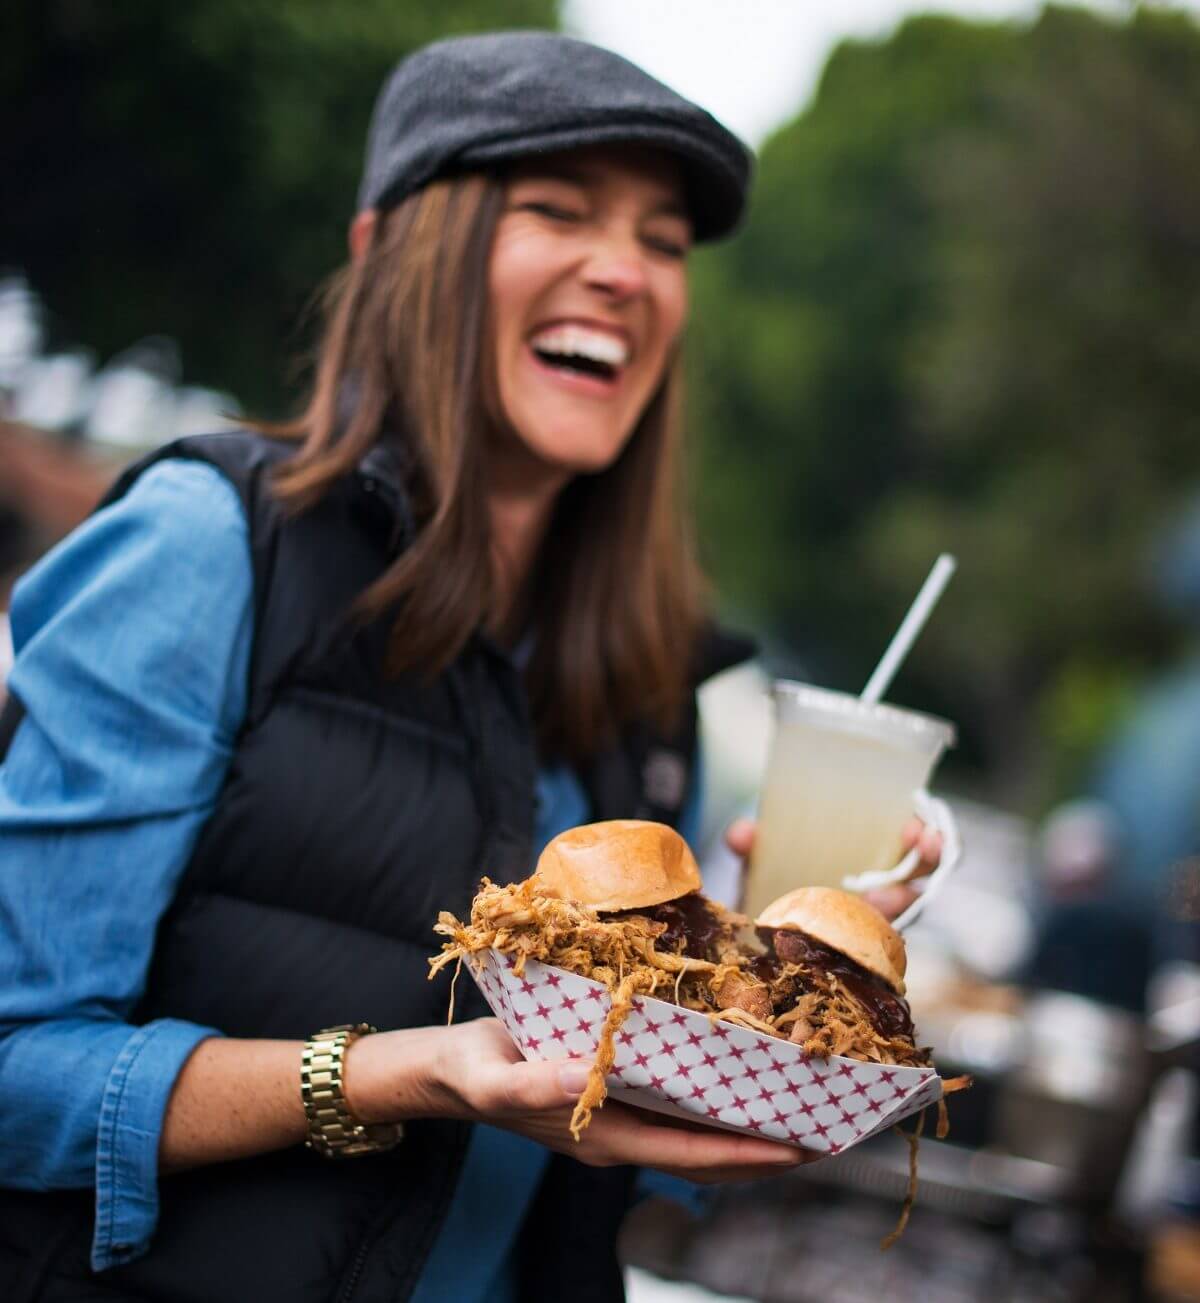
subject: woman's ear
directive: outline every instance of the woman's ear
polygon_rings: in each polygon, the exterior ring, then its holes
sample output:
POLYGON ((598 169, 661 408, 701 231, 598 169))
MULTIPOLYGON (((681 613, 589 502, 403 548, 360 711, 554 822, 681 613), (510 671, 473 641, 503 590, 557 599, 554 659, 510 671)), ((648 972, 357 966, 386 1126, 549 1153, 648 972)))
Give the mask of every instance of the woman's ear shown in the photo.
POLYGON ((351 257, 356 260, 364 256, 372 241, 379 217, 379 209, 369 208, 357 213, 349 226, 348 241, 351 257))

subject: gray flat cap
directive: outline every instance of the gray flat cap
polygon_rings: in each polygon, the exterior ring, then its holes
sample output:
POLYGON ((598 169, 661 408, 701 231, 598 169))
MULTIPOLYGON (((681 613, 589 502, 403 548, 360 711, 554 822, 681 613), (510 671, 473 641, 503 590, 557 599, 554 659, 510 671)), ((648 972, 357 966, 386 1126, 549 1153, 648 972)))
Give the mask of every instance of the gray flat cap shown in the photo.
POLYGON ((368 139, 366 163, 358 198, 359 209, 391 206, 439 176, 500 165, 544 153, 607 143, 629 142, 661 148, 680 157, 697 240, 711 240, 729 233, 737 224, 745 206, 753 157, 736 137, 706 112, 617 54, 582 41, 548 32, 521 31, 452 38, 423 47, 399 63, 387 80, 375 106, 368 139))

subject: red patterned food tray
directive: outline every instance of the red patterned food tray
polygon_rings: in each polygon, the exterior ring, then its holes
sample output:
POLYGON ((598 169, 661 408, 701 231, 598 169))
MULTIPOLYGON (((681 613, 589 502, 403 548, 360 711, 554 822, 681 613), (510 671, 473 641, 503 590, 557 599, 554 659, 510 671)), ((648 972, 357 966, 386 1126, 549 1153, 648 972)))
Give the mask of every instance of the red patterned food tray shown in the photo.
MULTIPOLYGON (((757 1134, 835 1155, 937 1101, 941 1094, 941 1080, 933 1068, 891 1067, 846 1058, 812 1059, 799 1046, 648 997, 638 997, 616 1037, 614 1067, 607 1080, 610 1094, 633 1104, 726 1129, 757 1134)), ((563 970, 528 960, 523 976, 516 975, 513 958, 493 950, 471 957, 468 964, 486 1000, 526 1058, 594 1057, 599 1029, 610 1006, 609 992, 600 984, 563 970)))

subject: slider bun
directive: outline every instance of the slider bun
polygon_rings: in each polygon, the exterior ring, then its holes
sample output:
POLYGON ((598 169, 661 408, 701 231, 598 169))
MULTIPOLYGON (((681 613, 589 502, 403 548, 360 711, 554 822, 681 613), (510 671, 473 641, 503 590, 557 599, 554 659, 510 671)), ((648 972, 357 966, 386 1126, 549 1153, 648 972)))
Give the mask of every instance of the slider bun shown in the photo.
POLYGON ((660 823, 632 820, 614 820, 573 827, 552 840, 541 854, 534 876, 535 890, 544 895, 568 900, 603 912, 650 907, 701 888, 701 879, 696 861, 686 842, 674 829, 660 823))
POLYGON ((890 925, 880 911, 860 896, 843 890, 823 887, 804 887, 789 892, 766 907, 756 921, 759 926, 771 928, 793 928, 847 957, 882 979, 898 993, 903 994, 907 960, 903 938, 890 925))

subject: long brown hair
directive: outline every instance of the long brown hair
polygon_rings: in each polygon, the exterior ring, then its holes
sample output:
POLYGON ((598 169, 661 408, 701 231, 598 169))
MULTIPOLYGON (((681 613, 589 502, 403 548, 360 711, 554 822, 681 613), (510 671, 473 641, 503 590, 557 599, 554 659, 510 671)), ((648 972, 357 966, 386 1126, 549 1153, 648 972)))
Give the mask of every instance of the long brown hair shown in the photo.
MULTIPOLYGON (((389 668, 438 672, 450 664, 476 630, 493 623, 497 593, 487 499, 488 436, 500 418, 489 340, 487 277, 489 254, 504 195, 500 180, 476 174, 434 182, 380 216, 368 249, 333 278, 325 297, 325 320, 310 398, 298 419, 269 432, 304 441, 276 478, 276 492, 295 511, 311 507, 381 439, 396 439, 416 524, 414 539, 356 603, 361 616, 396 615, 389 668)), ((575 478, 561 493, 539 560, 529 620, 537 638, 526 676, 532 713, 543 754, 581 762, 612 740, 623 725, 640 716, 669 728, 686 698, 694 642, 702 621, 702 587, 680 494, 681 367, 676 357, 620 456, 604 471, 575 478)))

